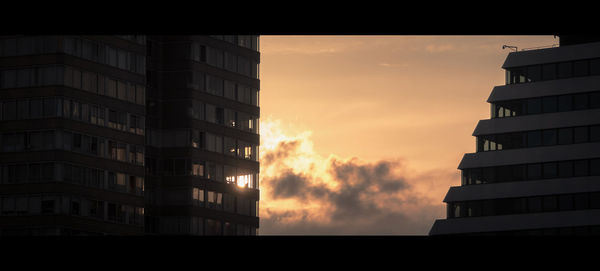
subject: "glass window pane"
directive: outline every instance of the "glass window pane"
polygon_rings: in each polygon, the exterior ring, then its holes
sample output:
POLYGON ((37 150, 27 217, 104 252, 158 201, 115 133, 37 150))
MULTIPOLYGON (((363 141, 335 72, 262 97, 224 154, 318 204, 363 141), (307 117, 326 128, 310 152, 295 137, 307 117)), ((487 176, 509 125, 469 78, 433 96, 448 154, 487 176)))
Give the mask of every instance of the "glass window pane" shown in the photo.
POLYGON ((15 70, 6 70, 2 72, 2 88, 13 88, 17 86, 17 71, 15 70))
POLYGON ((558 163, 558 171, 559 177, 567 178, 573 176, 573 162, 571 161, 564 161, 558 163))
POLYGON ((527 146, 530 147, 534 147, 542 145, 542 132, 540 131, 531 131, 527 133, 527 142, 528 142, 527 146))
POLYGON ((527 82, 535 82, 540 80, 541 78, 541 66, 539 65, 533 65, 535 66, 531 66, 527 67, 527 82))
POLYGON ((600 92, 593 92, 589 94, 589 107, 592 108, 600 108, 600 92))
POLYGON ((595 142, 600 141, 600 125, 595 125, 590 127, 590 136, 589 141, 591 142, 595 142))
POLYGON ((538 212, 542 211, 542 197, 534 197, 532 198, 528 198, 528 211, 531 212, 538 212))
POLYGON ((573 109, 576 110, 580 110, 587 109, 588 107, 588 94, 586 93, 582 93, 584 94, 577 94, 573 96, 573 109))
POLYGON ((541 169, 542 170, 541 164, 530 164, 528 165, 527 166, 527 177, 530 181, 531 180, 541 179, 542 175, 541 169))
POLYGON ((600 175, 600 159, 593 159, 591 160, 590 161, 590 175, 592 176, 596 176, 600 175))
POLYGON ((573 76, 577 77, 582 76, 588 76, 589 74, 589 61, 587 60, 582 60, 578 61, 575 61, 573 64, 573 76))
POLYGON ((572 62, 565 62, 563 63, 559 63, 558 66, 558 78, 567 78, 572 77, 572 62))
POLYGON ((543 105, 543 112, 545 113, 549 113, 556 112, 558 109, 558 100, 556 96, 551 96, 549 97, 543 97, 542 101, 543 105))
POLYGON ((557 67, 557 65, 553 63, 551 64, 546 64, 542 66, 542 80, 551 80, 556 79, 557 67))
POLYGON ((586 126, 582 127, 575 127, 574 130, 574 143, 584 143, 589 141, 588 134, 588 127, 586 126))
POLYGON ((573 142, 573 128, 562 128, 558 130, 558 143, 561 144, 572 144, 573 142))
POLYGON ((535 98, 531 99, 527 99, 527 113, 530 114, 538 114, 542 112, 542 105, 541 98, 535 98))
POLYGON ((558 175, 557 163, 544 163, 543 166, 543 178, 547 179, 550 178, 556 178, 558 175))
POLYGON ((44 116, 48 117, 49 116, 56 116, 56 108, 57 110, 56 100, 53 98, 45 98, 43 102, 44 102, 43 106, 44 116))
POLYGON ((544 130, 542 134, 543 134, 543 145, 548 146, 557 144, 557 130, 553 129, 551 130, 544 130))
POLYGON ((579 160, 573 162, 574 166, 574 176, 578 177, 583 176, 587 176, 589 175, 588 160, 579 160))
POLYGON ((600 75, 600 59, 593 59, 591 60, 590 61, 590 75, 600 75))
POLYGON ((25 119, 29 118, 29 100, 21 100, 17 101, 17 119, 25 119))
POLYGON ((42 116, 42 99, 33 99, 31 100, 30 101, 30 117, 33 118, 38 118, 42 116))

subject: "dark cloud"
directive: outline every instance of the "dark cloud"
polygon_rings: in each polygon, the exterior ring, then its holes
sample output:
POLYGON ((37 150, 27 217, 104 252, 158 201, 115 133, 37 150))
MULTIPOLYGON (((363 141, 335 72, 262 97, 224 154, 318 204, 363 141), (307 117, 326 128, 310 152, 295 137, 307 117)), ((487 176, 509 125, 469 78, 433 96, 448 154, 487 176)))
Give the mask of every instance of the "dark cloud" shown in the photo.
POLYGON ((294 153, 300 144, 300 140, 294 140, 290 141, 282 141, 278 143, 276 150, 267 153, 261 157, 261 163, 266 166, 267 166, 279 160, 284 159, 294 153))
POLYGON ((278 208, 262 210, 267 213, 261 214, 260 234, 427 234, 436 217, 442 217, 445 211, 442 204, 430 204, 429 200, 415 194, 414 185, 416 182, 433 183, 446 171, 427 172, 408 178, 404 172, 403 165, 400 160, 383 160, 372 163, 365 163, 356 158, 348 160, 340 160, 332 157, 325 161, 326 172, 312 170, 315 164, 310 165, 311 170, 307 172, 299 172, 284 161, 302 155, 298 151, 303 139, 279 142, 277 149, 264 153, 261 157, 261 167, 275 169, 270 176, 262 176, 263 188, 267 188, 268 196, 274 200, 291 199, 308 206, 319 206, 319 210, 301 208, 289 210, 278 208), (327 174, 327 180, 332 181, 337 185, 329 186, 317 181, 326 178, 318 174, 327 174), (326 222, 322 219, 323 214, 328 218, 326 222))

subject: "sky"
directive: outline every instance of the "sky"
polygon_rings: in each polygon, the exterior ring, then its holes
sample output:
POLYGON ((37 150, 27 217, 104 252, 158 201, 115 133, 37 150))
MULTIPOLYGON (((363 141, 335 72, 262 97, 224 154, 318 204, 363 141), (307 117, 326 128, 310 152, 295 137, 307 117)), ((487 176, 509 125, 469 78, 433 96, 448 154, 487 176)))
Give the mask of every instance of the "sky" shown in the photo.
POLYGON ((472 134, 478 120, 489 118, 490 106, 486 101, 493 87, 504 84, 505 74, 501 67, 510 49, 502 49, 502 45, 511 45, 521 49, 559 44, 555 36, 260 36, 260 111, 260 235, 427 235, 435 220, 445 218, 445 205, 442 201, 450 186, 460 186, 460 172, 457 167, 464 153, 475 152, 475 139, 472 134))

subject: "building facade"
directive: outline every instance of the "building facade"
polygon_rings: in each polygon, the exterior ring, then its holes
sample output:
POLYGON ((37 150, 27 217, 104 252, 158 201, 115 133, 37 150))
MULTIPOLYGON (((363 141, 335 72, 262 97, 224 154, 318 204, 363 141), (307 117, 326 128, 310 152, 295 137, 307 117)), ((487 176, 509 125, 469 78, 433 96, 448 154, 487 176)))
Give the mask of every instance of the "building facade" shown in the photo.
POLYGON ((1 148, 0 159, 0 235, 142 234, 144 230, 144 137, 145 99, 145 47, 143 38, 129 37, 67 36, 22 36, 0 38, 0 104, 1 108, 0 133, 1 148))
POLYGON ((254 235, 258 228, 258 125, 259 119, 258 36, 127 36, 0 36, 0 235, 123 235, 168 234, 219 235, 228 234, 254 235))
POLYGON ((258 227, 259 188, 258 183, 259 164, 258 160, 259 134, 259 84, 258 73, 259 57, 257 36, 148 36, 148 68, 147 165, 147 202, 146 231, 151 234, 222 235, 256 235, 258 227))
POLYGON ((429 235, 600 235, 600 39, 593 37, 560 36, 560 47, 517 51, 509 53, 502 67, 506 72, 506 85, 494 87, 487 101, 491 106, 491 118, 479 121, 472 135, 476 137, 476 153, 466 153, 458 167, 462 173, 461 186, 451 187, 443 200, 447 205, 447 219, 436 220, 429 235))

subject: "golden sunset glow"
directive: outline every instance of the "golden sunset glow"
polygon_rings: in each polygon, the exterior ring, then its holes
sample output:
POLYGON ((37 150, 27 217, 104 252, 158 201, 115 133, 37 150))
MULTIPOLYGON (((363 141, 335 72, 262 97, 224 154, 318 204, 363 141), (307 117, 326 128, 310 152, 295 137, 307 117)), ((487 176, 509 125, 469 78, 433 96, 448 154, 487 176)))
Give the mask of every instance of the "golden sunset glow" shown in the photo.
POLYGON ((490 108, 486 101, 492 87, 504 84, 505 73, 500 67, 509 51, 501 49, 503 44, 516 45, 522 48, 553 44, 559 42, 552 36, 444 36, 440 37, 420 36, 261 36, 260 147, 260 200, 261 234, 427 234, 434 220, 445 216, 445 207, 442 200, 449 187, 460 185, 460 172, 456 169, 464 153, 475 152, 475 139, 471 135, 478 121, 489 117, 490 108))

